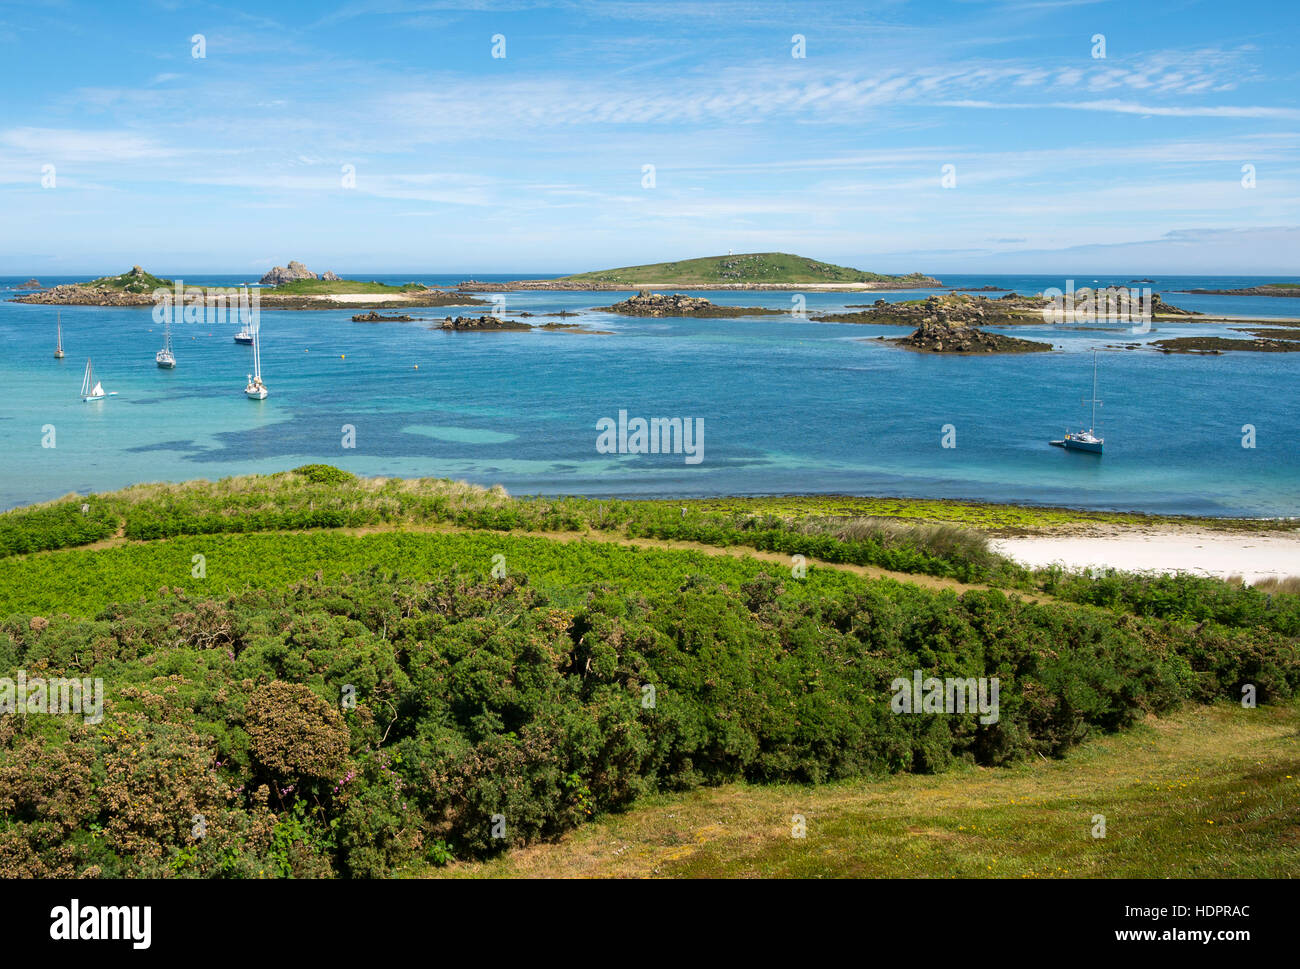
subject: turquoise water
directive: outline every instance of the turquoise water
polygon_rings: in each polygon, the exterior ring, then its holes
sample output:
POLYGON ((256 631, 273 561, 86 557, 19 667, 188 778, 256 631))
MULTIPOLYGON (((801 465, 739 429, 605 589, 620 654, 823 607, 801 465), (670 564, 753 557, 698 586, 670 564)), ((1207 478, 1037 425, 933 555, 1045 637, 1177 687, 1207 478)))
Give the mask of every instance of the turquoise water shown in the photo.
MULTIPOLYGON (((1224 331, 1214 324, 1165 324, 1143 336, 1064 328, 1018 327, 1000 332, 1053 342, 1065 353, 969 358, 912 354, 876 341, 906 330, 769 317, 735 320, 640 320, 590 313, 568 321, 615 333, 609 336, 562 333, 443 333, 420 323, 353 324, 350 311, 267 311, 262 315, 263 371, 272 396, 256 403, 241 394, 252 352, 232 341, 232 329, 187 324, 174 329, 178 369, 160 372, 152 360, 162 336, 148 309, 62 307, 66 359, 53 360, 55 308, 0 302, 0 379, 5 390, 0 412, 0 507, 148 481, 275 471, 318 460, 370 475, 446 476, 505 486, 513 493, 673 496, 816 493, 953 497, 1165 512, 1275 516, 1300 514, 1300 454, 1294 431, 1300 354, 1234 354, 1212 357, 1112 351, 1101 355, 1099 431, 1107 438, 1104 458, 1065 452, 1046 443, 1086 421, 1093 346, 1224 331), (682 454, 599 454, 596 422, 622 410, 630 416, 704 419, 703 462, 687 465, 682 454), (77 396, 87 355, 113 399, 87 405, 77 396), (1257 447, 1242 448, 1242 425, 1254 424, 1257 447), (956 448, 940 446, 946 424, 956 427, 956 448), (343 448, 343 424, 355 427, 355 448, 343 448), (45 425, 54 426, 56 447, 41 447, 45 425)), ((1169 295, 1170 303, 1209 312, 1272 317, 1300 316, 1300 300, 1169 295)), ((587 309, 623 298, 617 293, 507 293, 507 313, 587 309)), ((1027 293, 1065 284, 1060 277, 946 277, 953 285, 1003 284, 1027 293)), ((790 308, 790 293, 703 293, 719 303, 790 308)), ((807 294, 810 315, 876 299, 877 295, 807 294)), ((1247 286, 1257 280, 1165 277, 1153 289, 1247 286)), ((407 275, 384 280, 448 282, 446 277, 407 275)), ((481 310, 414 310, 430 318, 481 310)), ((243 278, 191 277, 187 282, 239 283, 243 278)))

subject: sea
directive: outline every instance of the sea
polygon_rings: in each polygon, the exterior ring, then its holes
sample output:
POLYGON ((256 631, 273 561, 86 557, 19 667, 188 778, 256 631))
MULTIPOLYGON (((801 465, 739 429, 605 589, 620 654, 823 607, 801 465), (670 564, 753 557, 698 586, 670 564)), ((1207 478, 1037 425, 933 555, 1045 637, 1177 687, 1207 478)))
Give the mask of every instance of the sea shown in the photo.
MULTIPOLYGON (((166 372, 154 364, 164 334, 149 308, 24 306, 10 301, 24 277, 0 277, 0 508, 149 482, 274 472, 322 461, 367 476, 445 477, 504 487, 512 494, 665 497, 839 494, 941 498, 1198 515, 1285 517, 1300 515, 1300 353, 1173 354, 1113 347, 1177 336, 1242 335, 1206 322, 1157 323, 1146 333, 1040 325, 990 329, 1055 345, 1061 352, 973 357, 916 354, 876 338, 907 335, 908 329, 813 321, 797 315, 718 319, 640 319, 593 311, 632 292, 504 292, 505 315, 532 312, 531 323, 566 322, 605 332, 446 332, 436 327, 444 315, 478 315, 491 307, 412 309, 416 322, 353 323, 354 310, 261 312, 262 368, 270 396, 260 403, 244 397, 252 350, 233 341, 234 326, 187 323, 172 327, 178 367, 166 372), (685 453, 631 454, 601 445, 601 428, 624 421, 680 418, 703 431, 698 462, 685 453), (1097 353, 1097 431, 1106 441, 1103 456, 1063 451, 1047 443, 1090 422, 1095 349, 1097 353), (85 404, 78 395, 87 358, 112 398, 85 404), (66 358, 54 360, 56 318, 61 320, 66 358), (564 310, 582 314, 565 320, 542 316, 564 310)), ((1075 286, 1149 286, 1179 308, 1256 319, 1300 317, 1300 299, 1184 294, 1185 289, 1236 289, 1285 279, 1232 276, 1153 276, 1075 277, 1075 286)), ((801 296, 808 315, 845 310, 846 305, 920 298, 936 290, 819 293, 699 291, 716 303, 793 310, 801 296)), ((952 288, 996 286, 1028 294, 1067 286, 1064 276, 941 275, 952 288)), ((472 278, 487 282, 539 277, 543 274, 342 276, 444 286, 472 278)), ((235 286, 254 281, 243 275, 182 275, 187 284, 235 286)), ((45 286, 90 278, 41 276, 45 286)))

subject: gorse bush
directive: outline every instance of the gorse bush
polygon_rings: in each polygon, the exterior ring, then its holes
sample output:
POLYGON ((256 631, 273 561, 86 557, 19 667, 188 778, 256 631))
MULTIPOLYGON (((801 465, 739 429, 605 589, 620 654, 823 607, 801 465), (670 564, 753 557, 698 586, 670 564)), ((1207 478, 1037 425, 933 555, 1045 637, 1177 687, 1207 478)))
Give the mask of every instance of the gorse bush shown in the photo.
POLYGON ((499 581, 453 574, 418 583, 376 570, 354 577, 196 597, 173 590, 101 610, 94 618, 12 616, 0 625, 0 672, 39 668, 43 675, 103 675, 105 719, 94 726, 72 716, 0 717, 0 875, 380 876, 408 865, 480 856, 558 834, 596 813, 621 808, 643 793, 731 780, 812 782, 877 772, 941 770, 957 759, 997 765, 1027 755, 1057 756, 1096 730, 1116 730, 1187 698, 1237 697, 1240 683, 1254 683, 1262 701, 1292 696, 1300 685, 1296 642, 1263 630, 1188 627, 1085 608, 1025 604, 993 591, 955 595, 884 582, 809 587, 757 571, 732 584, 689 572, 671 586, 592 586, 570 596, 546 592, 514 573, 499 581), (977 713, 899 715, 891 710, 892 682, 919 669, 934 677, 998 677, 1000 688, 997 722, 981 723, 977 713))
POLYGON ((303 477, 315 484, 345 484, 356 481, 356 476, 331 465, 317 463, 306 465, 293 469, 293 473, 303 477))
POLYGON ((1045 570, 1041 573, 1045 591, 1065 599, 1137 614, 1190 622, 1213 621, 1227 626, 1242 627, 1258 626, 1289 636, 1300 636, 1300 595, 1285 591, 1274 591, 1191 574, 1165 575, 1144 575, 1108 570, 1067 573, 1057 570, 1045 570))

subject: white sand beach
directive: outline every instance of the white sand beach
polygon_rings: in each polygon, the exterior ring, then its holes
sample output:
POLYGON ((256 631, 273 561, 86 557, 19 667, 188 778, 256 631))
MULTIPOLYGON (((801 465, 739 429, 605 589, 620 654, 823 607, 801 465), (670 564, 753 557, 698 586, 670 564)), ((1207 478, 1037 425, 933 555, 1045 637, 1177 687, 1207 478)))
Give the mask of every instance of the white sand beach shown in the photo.
POLYGON ((1300 533, 1274 532, 1269 533, 1123 530, 1110 534, 1091 536, 1035 536, 1003 539, 992 542, 994 549, 1027 566, 1033 567, 1059 563, 1071 568, 1114 568, 1131 571, 1190 572, 1217 577, 1242 576, 1247 582, 1300 575, 1300 533))

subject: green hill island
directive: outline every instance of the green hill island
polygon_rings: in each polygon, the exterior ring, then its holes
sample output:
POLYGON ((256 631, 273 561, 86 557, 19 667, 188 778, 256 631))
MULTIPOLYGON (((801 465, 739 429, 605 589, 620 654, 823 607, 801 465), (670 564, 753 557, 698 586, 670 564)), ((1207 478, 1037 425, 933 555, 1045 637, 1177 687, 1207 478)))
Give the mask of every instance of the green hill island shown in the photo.
POLYGON ((716 256, 595 271, 542 280, 519 280, 506 283, 469 280, 458 287, 466 291, 534 290, 621 290, 651 287, 730 290, 787 289, 791 288, 845 290, 916 289, 941 287, 941 281, 925 274, 886 275, 828 263, 789 253, 753 253, 716 256))

